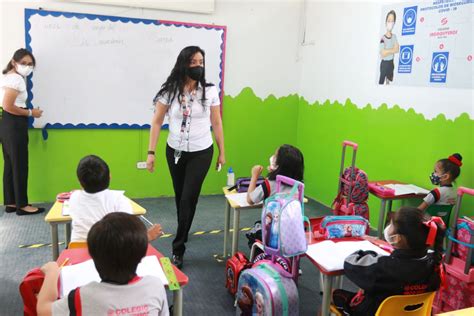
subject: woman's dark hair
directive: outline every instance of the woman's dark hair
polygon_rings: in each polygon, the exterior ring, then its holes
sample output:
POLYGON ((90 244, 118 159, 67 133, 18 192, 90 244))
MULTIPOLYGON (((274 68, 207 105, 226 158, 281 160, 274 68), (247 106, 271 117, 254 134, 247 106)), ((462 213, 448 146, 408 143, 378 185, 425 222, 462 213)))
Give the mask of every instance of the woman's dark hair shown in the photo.
POLYGON ((94 155, 90 155, 81 159, 78 165, 77 170, 77 176, 80 183, 84 190, 88 193, 96 193, 104 190, 108 188, 110 183, 110 173, 109 168, 106 162, 99 157, 94 155))
POLYGON ((387 21, 389 16, 392 15, 393 15, 394 19, 394 22, 396 22, 396 12, 393 10, 392 10, 388 12, 386 16, 386 23, 387 21))
POLYGON ((88 233, 87 240, 88 249, 100 276, 103 281, 120 284, 126 284, 135 276, 137 266, 146 253, 148 245, 147 229, 140 219, 133 215, 121 212, 114 212, 107 215, 93 225, 88 233))
POLYGON ((2 72, 4 74, 6 74, 13 69, 14 69, 14 67, 12 63, 12 60, 16 62, 20 62, 22 58, 23 58, 26 56, 30 56, 33 62, 33 66, 36 66, 36 61, 32 53, 26 49, 22 48, 21 48, 16 51, 15 52, 12 58, 8 63, 2 72))
POLYGON ((188 69, 193 56, 197 53, 201 53, 203 57, 203 73, 199 82, 203 88, 202 101, 203 107, 205 104, 206 96, 205 87, 213 85, 206 83, 205 74, 205 52, 199 46, 188 46, 181 50, 177 58, 175 65, 167 79, 155 97, 152 103, 156 103, 158 97, 166 95, 168 92, 168 104, 171 104, 177 95, 180 102, 180 97, 183 93, 188 69))
POLYGON ((455 153, 449 158, 441 159, 438 161, 441 165, 441 169, 442 169, 444 173, 446 173, 450 174, 451 178, 452 181, 456 180, 460 174, 460 164, 457 164, 456 160, 460 163, 462 162, 462 158, 461 154, 457 153, 455 153))
POLYGON ((275 180, 277 175, 281 175, 286 176, 298 181, 303 181, 304 171, 304 159, 301 151, 297 148, 287 144, 283 144, 285 145, 280 146, 278 150, 275 163, 278 167, 267 175, 269 180, 275 180))
MULTIPOLYGON (((423 223, 426 222, 431 218, 427 214, 415 207, 406 206, 400 208, 394 215, 392 222, 394 226, 394 233, 399 234, 404 236, 411 250, 418 251, 422 251, 428 249, 426 243, 429 231, 429 227, 423 223)), ((440 263, 442 258, 443 248, 443 241, 445 233, 445 227, 442 227, 439 223, 435 223, 438 227, 433 247, 434 253, 433 257, 435 266, 436 268, 440 263)))

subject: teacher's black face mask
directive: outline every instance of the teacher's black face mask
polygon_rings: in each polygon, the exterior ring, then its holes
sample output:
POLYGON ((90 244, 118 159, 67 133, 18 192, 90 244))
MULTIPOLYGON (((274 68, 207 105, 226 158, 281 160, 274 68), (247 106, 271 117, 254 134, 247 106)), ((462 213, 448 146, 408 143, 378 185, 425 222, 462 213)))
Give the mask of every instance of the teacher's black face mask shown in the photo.
POLYGON ((186 75, 192 79, 197 81, 201 79, 204 71, 204 68, 200 66, 195 66, 197 67, 188 67, 186 70, 186 75))

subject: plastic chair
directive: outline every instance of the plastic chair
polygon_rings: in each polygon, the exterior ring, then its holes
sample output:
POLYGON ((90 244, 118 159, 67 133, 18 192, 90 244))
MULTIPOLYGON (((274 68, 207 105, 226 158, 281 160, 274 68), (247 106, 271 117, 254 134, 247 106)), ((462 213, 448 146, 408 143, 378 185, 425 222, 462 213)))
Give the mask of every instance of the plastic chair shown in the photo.
POLYGON ((72 241, 74 242, 70 242, 68 246, 68 249, 86 248, 87 248, 87 242, 85 241, 72 241))
POLYGON ((452 205, 438 205, 434 204, 429 206, 426 210, 426 212, 432 216, 437 216, 442 218, 447 228, 449 225, 450 215, 452 210, 454 206, 452 205))
POLYGON ((395 315, 400 316, 406 315, 413 316, 430 316, 433 302, 436 292, 428 292, 428 293, 413 295, 399 295, 391 296, 387 298, 382 302, 377 311, 375 315, 378 316, 391 316, 395 315))

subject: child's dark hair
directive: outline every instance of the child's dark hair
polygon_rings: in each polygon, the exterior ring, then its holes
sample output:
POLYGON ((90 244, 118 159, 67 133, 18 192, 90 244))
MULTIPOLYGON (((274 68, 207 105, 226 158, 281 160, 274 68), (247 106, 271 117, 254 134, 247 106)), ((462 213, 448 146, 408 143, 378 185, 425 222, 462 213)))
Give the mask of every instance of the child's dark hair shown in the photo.
POLYGON ((280 146, 278 150, 275 163, 277 166, 277 168, 268 174, 268 180, 275 180, 277 175, 281 175, 286 176, 298 181, 303 181, 304 171, 304 160, 303 155, 299 149, 293 146, 286 144, 280 146))
POLYGON ((77 176, 84 190, 88 193, 96 193, 104 190, 108 188, 110 183, 110 173, 109 168, 106 162, 99 157, 94 155, 90 155, 81 159, 77 168, 77 176))
POLYGON ((460 174, 460 168, 462 165, 462 158, 461 154, 457 153, 455 153, 448 158, 442 159, 438 161, 441 165, 441 169, 442 169, 444 173, 448 173, 450 176, 452 181, 456 180, 460 174))
MULTIPOLYGON (((394 215, 392 222, 394 226, 394 233, 402 235, 405 237, 409 247, 413 250, 418 251, 426 250, 428 247, 426 243, 429 231, 429 226, 423 224, 431 219, 427 214, 415 207, 405 206, 399 209, 394 215)), ((434 253, 434 263, 436 268, 440 263, 442 258, 443 246, 443 241, 445 233, 445 226, 438 223, 436 223, 437 227, 437 231, 433 247, 434 253)))
POLYGON ((388 12, 386 16, 386 23, 387 21, 389 16, 392 15, 393 15, 394 19, 394 22, 396 22, 396 12, 393 10, 392 10, 388 12))
MULTIPOLYGON (((21 48, 16 51, 15 52, 12 58, 12 60, 18 63, 22 61, 20 60, 26 56, 32 57, 31 58, 33 62, 33 66, 37 65, 36 64, 36 61, 32 53, 26 49, 22 48, 21 48)), ((6 74, 13 69, 14 69, 14 67, 11 60, 10 60, 4 69, 3 68, 2 74, 6 74)))
POLYGON ((135 276, 137 266, 146 253, 148 245, 147 231, 145 225, 135 216, 130 214, 119 212, 114 212, 107 215, 93 225, 88 234, 87 241, 88 249, 98 272, 102 280, 108 282, 122 284, 126 284, 135 276))

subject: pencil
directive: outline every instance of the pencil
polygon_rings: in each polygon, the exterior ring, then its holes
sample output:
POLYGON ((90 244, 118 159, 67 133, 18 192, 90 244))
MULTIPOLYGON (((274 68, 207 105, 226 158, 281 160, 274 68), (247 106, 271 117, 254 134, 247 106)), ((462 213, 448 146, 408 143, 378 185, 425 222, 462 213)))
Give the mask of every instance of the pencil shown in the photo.
POLYGON ((155 225, 147 219, 142 215, 140 216, 142 219, 143 220, 148 224, 151 226, 155 225))
POLYGON ((69 262, 70 258, 66 258, 60 266, 59 268, 61 269, 62 268, 69 262))

